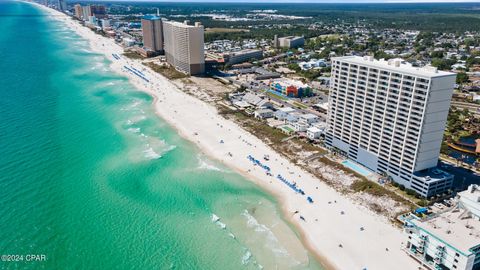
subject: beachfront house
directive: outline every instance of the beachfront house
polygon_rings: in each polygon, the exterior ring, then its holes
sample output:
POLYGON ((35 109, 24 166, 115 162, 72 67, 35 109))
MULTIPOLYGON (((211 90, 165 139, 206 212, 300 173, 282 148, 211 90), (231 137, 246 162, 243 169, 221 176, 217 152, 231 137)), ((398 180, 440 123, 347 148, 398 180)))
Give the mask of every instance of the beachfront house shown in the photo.
POLYGON ((288 107, 284 107, 279 109, 275 112, 274 117, 279 120, 285 120, 289 114, 295 112, 295 109, 288 107))
POLYGON ((271 109, 273 108, 273 104, 271 102, 264 98, 264 96, 259 95, 249 92, 243 96, 242 101, 243 101, 249 104, 254 107, 259 108, 266 108, 271 109))
POLYGON ((316 127, 312 126, 312 127, 307 128, 306 133, 308 138, 311 140, 319 139, 323 132, 322 130, 316 127))
POLYGON ((310 125, 319 121, 320 119, 319 117, 313 114, 309 113, 302 115, 299 120, 299 122, 306 123, 304 124, 310 125))
POLYGON ((318 139, 322 136, 325 135, 326 127, 327 127, 326 122, 323 122, 319 121, 314 123, 306 130, 307 136, 310 140, 318 139))
POLYGON ((305 132, 312 124, 317 122, 319 121, 319 117, 315 115, 308 113, 310 114, 305 114, 300 116, 298 120, 298 121, 295 122, 293 126, 294 126, 296 132, 305 132))
POLYGON ((293 112, 289 114, 288 114, 285 120, 286 123, 292 126, 295 126, 295 123, 300 119, 301 115, 301 114, 297 112, 293 112))
POLYGON ((265 119, 272 118, 274 114, 273 110, 269 109, 259 109, 254 112, 254 117, 258 119, 265 119))
POLYGON ((309 125, 303 122, 299 121, 298 121, 294 123, 293 124, 294 128, 296 132, 305 132, 309 126, 309 125))

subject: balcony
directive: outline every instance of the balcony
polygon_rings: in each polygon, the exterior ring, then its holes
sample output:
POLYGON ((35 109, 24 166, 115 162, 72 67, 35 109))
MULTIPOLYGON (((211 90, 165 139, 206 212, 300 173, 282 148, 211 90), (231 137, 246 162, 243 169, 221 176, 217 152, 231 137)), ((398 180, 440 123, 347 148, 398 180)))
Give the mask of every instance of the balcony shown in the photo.
POLYGON ((436 270, 436 268, 433 262, 427 261, 424 256, 423 253, 419 253, 418 250, 417 250, 413 248, 408 248, 404 247, 406 248, 402 248, 408 255, 420 263, 422 267, 425 267, 431 270, 436 270))

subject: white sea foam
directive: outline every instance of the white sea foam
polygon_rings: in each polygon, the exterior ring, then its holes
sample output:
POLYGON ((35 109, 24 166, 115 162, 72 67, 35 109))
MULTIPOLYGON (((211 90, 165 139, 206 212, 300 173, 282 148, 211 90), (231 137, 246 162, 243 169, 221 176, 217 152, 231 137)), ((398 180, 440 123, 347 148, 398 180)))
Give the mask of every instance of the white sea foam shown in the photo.
POLYGON ((153 159, 157 159, 161 157, 167 153, 175 149, 177 147, 174 145, 168 145, 164 140, 160 140, 156 138, 152 137, 150 138, 146 135, 142 133, 139 135, 144 138, 148 138, 148 142, 145 144, 143 152, 145 157, 151 160, 153 159))
POLYGON ((144 115, 138 115, 133 117, 132 117, 126 121, 126 125, 129 126, 134 125, 146 119, 146 116, 144 115))
MULTIPOLYGON (((283 247, 281 245, 279 241, 271 230, 265 225, 259 223, 246 209, 242 214, 247 220, 247 227, 252 228, 258 233, 265 237, 266 242, 266 246, 271 250, 279 257, 288 257, 289 255, 287 250, 283 247)), ((299 263, 295 262, 291 261, 294 263, 299 263)))
POLYGON ((210 163, 203 159, 201 154, 197 155, 198 164, 199 164, 197 168, 201 170, 210 170, 217 171, 221 171, 223 170, 219 168, 210 163))
POLYGON ((143 151, 145 158, 149 159, 150 160, 158 159, 161 158, 161 155, 154 151, 151 147, 143 151))
POLYGON ((140 132, 140 128, 128 128, 127 130, 134 133, 139 133, 140 132))
POLYGON ((216 224, 222 229, 226 229, 227 225, 226 227, 226 224, 219 221, 217 221, 216 224))
POLYGON ((242 258, 242 265, 245 265, 249 263, 250 259, 252 256, 251 252, 248 250, 246 250, 246 251, 242 258))
POLYGON ((213 214, 212 214, 212 218, 211 219, 213 223, 214 221, 214 223, 220 220, 220 219, 217 215, 213 214))

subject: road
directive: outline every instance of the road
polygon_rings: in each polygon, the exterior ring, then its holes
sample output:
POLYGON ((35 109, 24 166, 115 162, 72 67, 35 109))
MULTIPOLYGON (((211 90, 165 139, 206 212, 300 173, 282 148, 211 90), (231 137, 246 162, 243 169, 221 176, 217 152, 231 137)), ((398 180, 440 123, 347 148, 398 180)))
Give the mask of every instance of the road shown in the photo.
POLYGON ((453 101, 452 99, 451 105, 455 107, 465 109, 465 108, 470 110, 473 113, 480 115, 480 104, 471 103, 465 102, 453 101))

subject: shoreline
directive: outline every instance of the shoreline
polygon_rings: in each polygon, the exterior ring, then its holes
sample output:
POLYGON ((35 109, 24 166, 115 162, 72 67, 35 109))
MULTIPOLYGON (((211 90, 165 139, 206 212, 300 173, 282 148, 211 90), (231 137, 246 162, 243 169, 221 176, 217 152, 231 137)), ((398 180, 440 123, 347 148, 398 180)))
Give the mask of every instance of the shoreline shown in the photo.
POLYGON ((42 9, 51 14, 89 42, 91 48, 94 52, 103 54, 111 62, 110 66, 114 72, 126 77, 139 90, 152 96, 155 113, 176 130, 180 136, 194 143, 203 153, 219 161, 251 181, 264 190, 274 196, 282 213, 282 218, 295 227, 303 244, 318 260, 327 269, 411 269, 419 266, 400 249, 400 244, 403 239, 401 232, 379 216, 337 192, 327 185, 282 157, 260 140, 234 123, 221 117, 212 106, 183 92, 161 75, 152 71, 137 60, 127 59, 121 55, 124 50, 111 39, 103 37, 82 26, 67 15, 37 4, 42 9), (259 160, 267 153, 270 157, 270 161, 266 162, 272 169, 274 175, 278 173, 295 182, 316 202, 309 204, 306 200, 306 196, 301 196, 273 177, 267 176, 264 171, 247 160, 249 153, 259 160), (144 71, 152 84, 147 84, 131 73, 126 73, 123 69, 124 63, 144 71), (112 53, 118 53, 122 58, 118 61, 112 57, 112 53), (365 226, 365 232, 359 232, 359 226, 365 226), (298 215, 291 214, 301 209, 298 215), (300 220, 300 214, 304 217, 305 221, 300 220), (233 157, 227 156, 229 152, 233 153, 233 157), (346 215, 341 215, 339 211, 344 211, 346 215), (339 248, 339 242, 345 247, 339 248), (386 246, 391 251, 385 252, 386 246))

